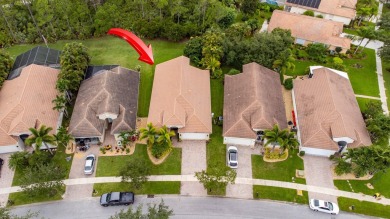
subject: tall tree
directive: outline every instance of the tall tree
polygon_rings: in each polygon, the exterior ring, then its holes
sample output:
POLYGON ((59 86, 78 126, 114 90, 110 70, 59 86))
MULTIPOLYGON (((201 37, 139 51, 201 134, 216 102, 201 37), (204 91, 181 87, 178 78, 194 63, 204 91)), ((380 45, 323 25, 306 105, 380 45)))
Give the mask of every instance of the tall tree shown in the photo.
POLYGON ((35 144, 35 151, 39 151, 42 145, 43 144, 47 149, 50 153, 52 156, 53 154, 53 153, 51 149, 48 145, 48 144, 55 145, 55 137, 49 134, 52 129, 51 127, 46 127, 45 125, 41 125, 39 129, 31 128, 29 129, 32 134, 25 140, 26 145, 31 146, 35 144))
POLYGON ((295 68, 294 62, 295 60, 292 55, 292 53, 290 49, 288 49, 280 53, 277 60, 275 60, 273 64, 273 68, 274 68, 278 71, 281 76, 280 77, 281 84, 285 83, 284 82, 283 78, 284 79, 283 75, 285 75, 287 70, 293 71, 295 68))
POLYGON ((175 134, 174 132, 170 130, 164 125, 164 126, 160 128, 159 133, 159 138, 158 136, 157 141, 158 143, 168 145, 168 147, 172 147, 171 137, 175 136, 175 134))
POLYGON ((237 175, 236 171, 226 166, 221 167, 217 167, 209 168, 206 170, 202 170, 201 172, 197 172, 196 171, 195 176, 199 181, 199 182, 203 184, 204 188, 208 190, 212 193, 216 193, 217 194, 222 190, 230 183, 230 184, 234 184, 237 175))
POLYGON ((155 143, 157 135, 158 134, 155 127, 154 127, 152 123, 148 123, 146 128, 141 128, 140 131, 140 140, 147 139, 147 142, 149 146, 153 145, 155 143))
POLYGON ((120 171, 119 175, 121 178, 123 183, 124 182, 128 182, 132 188, 137 190, 141 189, 144 184, 148 181, 148 177, 150 174, 150 169, 144 159, 134 158, 127 162, 126 166, 123 167, 120 171))
POLYGON ((11 69, 12 69, 13 61, 9 54, 4 51, 5 50, 0 49, 0 90, 4 82, 7 78, 9 73, 10 73, 11 69))
POLYGON ((293 150, 297 149, 299 145, 299 141, 295 138, 295 134, 291 132, 290 132, 286 134, 280 143, 280 149, 281 147, 280 153, 282 154, 286 149, 289 150, 293 150))
POLYGON ((266 140, 265 146, 268 146, 270 143, 273 147, 273 151, 275 147, 277 145, 278 145, 282 144, 286 136, 287 136, 288 132, 287 130, 280 130, 278 125, 275 124, 271 130, 265 130, 264 133, 264 137, 267 141, 266 140))

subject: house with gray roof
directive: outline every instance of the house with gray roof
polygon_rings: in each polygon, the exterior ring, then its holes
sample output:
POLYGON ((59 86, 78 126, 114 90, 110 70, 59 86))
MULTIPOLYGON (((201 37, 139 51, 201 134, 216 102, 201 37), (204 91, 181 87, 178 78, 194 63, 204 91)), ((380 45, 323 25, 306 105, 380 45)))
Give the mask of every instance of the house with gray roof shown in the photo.
POLYGON ((106 134, 114 135, 117 140, 118 136, 121 132, 136 129, 136 123, 138 103, 138 99, 140 75, 139 72, 134 71, 118 66, 107 68, 101 68, 101 70, 95 72, 82 82, 80 87, 71 119, 68 132, 75 138, 76 142, 86 140, 92 143, 103 142, 106 134))

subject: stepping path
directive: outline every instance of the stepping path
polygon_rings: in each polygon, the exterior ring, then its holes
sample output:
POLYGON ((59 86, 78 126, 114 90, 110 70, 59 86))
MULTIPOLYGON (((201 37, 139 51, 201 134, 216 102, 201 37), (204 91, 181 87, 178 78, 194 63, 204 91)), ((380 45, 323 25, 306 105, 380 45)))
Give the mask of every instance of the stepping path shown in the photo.
MULTIPOLYGON (((378 200, 372 196, 359 193, 355 193, 334 189, 308 185, 302 184, 279 181, 261 179, 241 178, 236 178, 235 184, 254 185, 271 186, 276 187, 293 189, 302 190, 310 192, 320 193, 334 196, 343 197, 365 201, 383 204, 384 205, 390 205, 390 199, 384 197, 378 200)), ((105 183, 120 182, 122 178, 118 177, 96 177, 94 178, 86 178, 70 179, 64 180, 65 185, 82 185, 98 183, 105 183)), ((194 175, 153 175, 149 177, 149 181, 173 181, 192 182, 196 182, 198 181, 194 175)), ((0 190, 0 194, 6 194, 20 191, 21 187, 9 187, 7 188, 3 188, 0 190)))

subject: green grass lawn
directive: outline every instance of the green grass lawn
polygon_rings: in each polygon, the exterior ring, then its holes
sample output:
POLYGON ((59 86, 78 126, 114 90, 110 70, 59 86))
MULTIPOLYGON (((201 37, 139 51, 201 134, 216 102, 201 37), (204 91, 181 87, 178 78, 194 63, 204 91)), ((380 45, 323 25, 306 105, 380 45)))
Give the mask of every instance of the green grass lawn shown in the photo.
POLYGON ((43 196, 31 197, 26 194, 27 193, 22 192, 18 192, 9 194, 9 199, 8 197, 9 202, 13 202, 13 204, 8 206, 11 206, 24 205, 29 204, 43 202, 49 201, 62 200, 62 195, 64 194, 65 190, 65 188, 62 188, 64 189, 54 196, 48 196, 47 194, 41 195, 43 196))
POLYGON ((361 112, 365 111, 367 107, 366 106, 367 103, 372 102, 379 102, 379 103, 382 101, 378 100, 364 98, 356 97, 357 101, 359 105, 359 107, 361 111, 361 112))
MULTIPOLYGON (((292 182, 292 177, 295 177, 296 169, 300 170, 304 170, 303 160, 297 156, 297 151, 294 151, 289 154, 289 158, 287 160, 279 162, 267 162, 263 161, 263 157, 259 155, 252 155, 252 174, 253 178, 257 179, 261 179, 276 180, 281 181, 292 182)), ((297 183, 306 184, 305 179, 297 178, 296 177, 295 182, 297 183)))
POLYGON ((390 62, 386 62, 382 60, 382 69, 383 77, 385 82, 386 94, 388 107, 390 110, 390 62), (389 70, 386 70, 387 69, 389 70))
POLYGON ((291 202, 303 204, 308 204, 308 192, 306 191, 302 191, 302 196, 297 195, 297 190, 292 189, 275 187, 254 185, 253 188, 253 198, 256 199, 267 199, 274 200, 291 202))
POLYGON ((358 35, 358 31, 357 30, 362 27, 369 26, 375 26, 375 23, 370 22, 366 21, 362 21, 361 25, 359 27, 356 25, 355 24, 355 28, 344 28, 343 31, 345 33, 353 35, 358 35))
MULTIPOLYGON (((374 175, 374 177, 369 180, 349 180, 350 183, 355 193, 363 193, 368 195, 372 195, 378 192, 382 195, 387 198, 390 198, 390 169, 389 169, 385 172, 387 173, 381 172, 379 172, 374 175), (367 183, 371 183, 373 185, 374 189, 369 189, 366 185, 367 183)), ((340 190, 348 191, 352 192, 352 191, 348 184, 346 180, 334 180, 334 183, 336 187, 340 190)))
POLYGON ((150 175, 181 175, 181 148, 174 148, 169 156, 162 164, 158 165, 154 165, 150 160, 147 153, 147 146, 142 144, 137 144, 134 154, 130 155, 116 156, 100 156, 98 159, 96 173, 96 177, 109 176, 118 176, 121 168, 125 166, 128 161, 132 159, 139 158, 146 161, 150 169, 150 175))
MULTIPOLYGON (((150 98, 152 89, 153 80, 155 65, 152 66, 142 62, 138 61, 139 56, 131 46, 125 40, 110 36, 90 39, 86 40, 63 40, 48 45, 52 48, 61 50, 65 44, 74 41, 83 43, 89 50, 89 53, 92 58, 91 63, 93 65, 118 64, 127 68, 134 69, 136 65, 141 65, 141 77, 139 91, 138 112, 138 116, 143 117, 148 116, 150 98)), ((158 64, 179 56, 183 54, 185 43, 177 43, 158 40, 146 40, 145 43, 152 44, 155 64, 158 64)), ((16 45, 10 48, 6 49, 14 59, 18 55, 36 46, 38 46, 29 44, 27 45, 16 45)))
POLYGON ((388 4, 384 4, 382 10, 382 14, 389 12, 390 12, 390 3, 386 3, 388 4))
POLYGON ((305 71, 307 68, 308 67, 314 65, 320 65, 316 63, 316 62, 308 60, 297 60, 293 63, 295 64, 295 69, 293 71, 289 70, 286 73, 286 75, 294 76, 305 75, 305 71))
POLYGON ((100 183, 94 184, 94 187, 93 187, 96 192, 93 196, 100 196, 101 194, 110 192, 115 191, 119 191, 123 192, 126 191, 131 191, 135 193, 136 195, 143 194, 180 194, 180 189, 181 183, 176 181, 170 182, 158 181, 154 181, 156 182, 146 182, 140 190, 132 190, 128 183, 124 182, 116 183, 100 183))
POLYGON ((390 218, 390 206, 387 206, 375 203, 363 201, 341 197, 338 198, 338 202, 340 209, 340 210, 350 212, 373 216, 377 217, 386 218, 390 218), (354 210, 350 210, 350 206, 354 205, 354 210))

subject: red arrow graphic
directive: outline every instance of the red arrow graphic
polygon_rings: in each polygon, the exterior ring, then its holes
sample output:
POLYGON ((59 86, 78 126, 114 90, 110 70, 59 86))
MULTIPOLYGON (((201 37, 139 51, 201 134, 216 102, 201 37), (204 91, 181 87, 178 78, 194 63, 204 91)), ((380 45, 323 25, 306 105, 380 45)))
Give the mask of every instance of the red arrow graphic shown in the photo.
POLYGON ((154 63, 152 48, 153 47, 149 44, 147 47, 144 42, 134 34, 132 32, 118 28, 111 28, 108 32, 108 34, 113 35, 119 36, 120 37, 127 41, 137 52, 140 56, 138 60, 142 61, 151 65, 155 64, 154 63))

